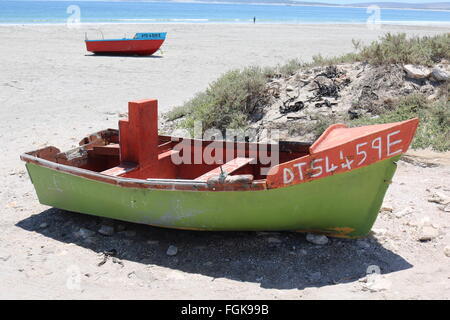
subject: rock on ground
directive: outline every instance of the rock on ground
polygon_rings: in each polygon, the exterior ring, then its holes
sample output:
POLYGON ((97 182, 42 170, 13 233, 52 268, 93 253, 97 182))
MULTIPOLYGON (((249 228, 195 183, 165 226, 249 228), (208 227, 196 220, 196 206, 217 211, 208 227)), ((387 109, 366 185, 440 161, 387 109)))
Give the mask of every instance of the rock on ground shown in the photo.
POLYGON ((167 250, 166 253, 169 256, 175 256, 178 252, 178 248, 176 246, 172 245, 170 245, 167 250))
POLYGON ((434 227, 430 225, 424 225, 426 226, 422 226, 419 233, 419 240, 422 241, 430 241, 434 239, 439 236, 439 230, 434 227))
POLYGON ((80 237, 85 239, 91 237, 95 235, 95 232, 91 230, 84 228, 80 228, 75 234, 76 237, 80 237))
POLYGON ((408 77, 415 79, 425 79, 429 77, 431 73, 430 69, 426 67, 418 65, 417 65, 408 64, 403 67, 408 77))
POLYGON ((110 236, 114 234, 114 227, 112 226, 106 225, 102 225, 100 229, 97 231, 101 234, 106 236, 110 236))
POLYGON ((450 257, 450 246, 446 246, 444 249, 444 252, 445 256, 450 257))
POLYGON ((450 74, 444 70, 438 67, 434 67, 436 68, 433 68, 432 73, 431 72, 432 77, 438 81, 449 81, 450 77, 450 74))
POLYGON ((324 235, 309 233, 307 233, 306 238, 307 241, 318 245, 324 245, 328 243, 329 241, 328 237, 324 235))

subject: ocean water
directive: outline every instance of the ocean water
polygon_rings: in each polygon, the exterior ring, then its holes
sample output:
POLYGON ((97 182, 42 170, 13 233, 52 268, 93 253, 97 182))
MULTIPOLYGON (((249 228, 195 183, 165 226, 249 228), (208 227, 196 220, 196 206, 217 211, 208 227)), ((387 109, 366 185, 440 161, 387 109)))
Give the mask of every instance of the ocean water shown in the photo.
POLYGON ((10 1, 0 0, 0 24, 65 24, 69 19, 83 23, 225 23, 252 23, 255 16, 257 23, 363 23, 370 21, 378 21, 382 23, 417 24, 423 25, 432 24, 450 24, 450 11, 412 10, 381 9, 380 11, 363 8, 350 8, 303 6, 271 5, 239 4, 215 4, 197 3, 151 2, 61 1, 10 1))

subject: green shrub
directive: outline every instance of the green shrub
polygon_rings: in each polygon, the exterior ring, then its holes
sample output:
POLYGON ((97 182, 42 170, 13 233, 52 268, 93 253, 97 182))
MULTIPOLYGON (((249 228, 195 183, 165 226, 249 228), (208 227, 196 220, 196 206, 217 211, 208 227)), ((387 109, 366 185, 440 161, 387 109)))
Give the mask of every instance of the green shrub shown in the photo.
POLYGON ((276 76, 277 72, 276 68, 272 67, 267 67, 267 66, 262 69, 262 71, 263 75, 268 79, 272 78, 276 76))
POLYGON ((165 114, 167 120, 172 121, 182 118, 186 116, 191 113, 192 110, 191 109, 192 105, 184 105, 180 106, 177 106, 175 107, 171 110, 166 113, 165 114))
POLYGON ((187 112, 186 118, 182 125, 184 128, 193 129, 195 121, 200 121, 204 130, 211 128, 216 128, 224 132, 226 128, 242 128, 246 126, 250 115, 266 104, 268 98, 265 89, 267 78, 259 67, 249 67, 242 70, 234 70, 227 72, 209 86, 205 92, 198 94, 181 108, 187 112))
POLYGON ((429 102, 423 95, 410 95, 400 100, 393 110, 385 113, 376 118, 362 117, 358 119, 346 121, 351 126, 357 126, 402 121, 416 117, 418 117, 420 122, 414 139, 412 143, 412 148, 425 148, 430 147, 437 151, 443 151, 450 150, 450 103, 446 98, 433 102, 429 102))
POLYGON ((338 119, 335 114, 331 114, 333 115, 326 116, 322 115, 318 115, 317 123, 316 123, 314 127, 313 132, 316 138, 317 139, 329 126, 333 124, 343 122, 339 120, 338 119))
POLYGON ((444 58, 446 59, 450 58, 450 33, 433 36, 416 37, 408 38, 405 33, 395 34, 388 33, 377 41, 375 41, 361 49, 358 55, 358 60, 367 62, 375 65, 396 63, 429 65, 430 66, 444 58))
POLYGON ((320 54, 312 56, 312 62, 305 64, 304 67, 326 66, 330 65, 334 65, 342 63, 350 63, 355 62, 360 60, 358 54, 356 53, 350 53, 339 56, 331 57, 324 57, 320 54))
POLYGON ((298 59, 292 59, 285 63, 285 64, 278 67, 278 72, 283 76, 290 76, 296 73, 304 64, 298 59))
POLYGON ((415 37, 408 38, 405 33, 395 34, 388 33, 377 40, 366 46, 362 45, 361 41, 357 40, 351 40, 356 52, 334 57, 323 57, 321 54, 313 56, 312 62, 306 65, 308 67, 329 65, 342 63, 361 62, 365 62, 376 65, 387 64, 417 64, 430 66, 444 59, 450 59, 450 33, 433 36, 415 37))

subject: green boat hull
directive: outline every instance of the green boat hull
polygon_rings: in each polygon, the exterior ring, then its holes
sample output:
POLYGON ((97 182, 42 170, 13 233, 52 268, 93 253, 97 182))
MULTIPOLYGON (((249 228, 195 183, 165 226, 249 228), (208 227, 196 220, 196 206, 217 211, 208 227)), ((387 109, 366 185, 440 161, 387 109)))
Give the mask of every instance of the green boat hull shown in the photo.
POLYGON ((375 221, 386 192, 396 168, 396 163, 400 155, 365 167, 304 183, 282 188, 254 191, 181 191, 123 187, 78 176, 31 163, 26 164, 29 173, 41 203, 61 209, 131 222, 171 228, 218 231, 233 230, 253 230, 278 231, 282 230, 319 232, 335 236, 352 237, 359 237, 367 235, 375 221))

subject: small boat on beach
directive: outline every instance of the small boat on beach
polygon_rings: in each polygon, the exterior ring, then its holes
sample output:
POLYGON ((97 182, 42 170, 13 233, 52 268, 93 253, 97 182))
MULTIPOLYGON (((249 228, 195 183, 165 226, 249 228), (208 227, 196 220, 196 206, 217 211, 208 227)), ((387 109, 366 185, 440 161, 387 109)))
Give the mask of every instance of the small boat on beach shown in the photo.
POLYGON ((331 125, 314 143, 283 141, 276 143, 256 143, 234 140, 206 140, 176 137, 158 134, 158 115, 157 100, 142 100, 128 103, 128 119, 119 120, 118 129, 108 129, 96 132, 81 140, 79 147, 62 153, 57 147, 50 146, 21 155, 36 191, 40 203, 65 210, 160 227, 194 230, 225 231, 289 231, 316 232, 339 237, 359 237, 367 235, 376 219, 384 197, 396 169, 396 163, 410 145, 418 125, 418 118, 400 122, 349 128, 342 124, 331 125))
POLYGON ((139 55, 144 56, 151 55, 159 49, 165 40, 167 34, 165 33, 136 33, 133 38, 111 39, 90 40, 86 39, 85 41, 87 50, 96 54, 115 55, 139 55))

